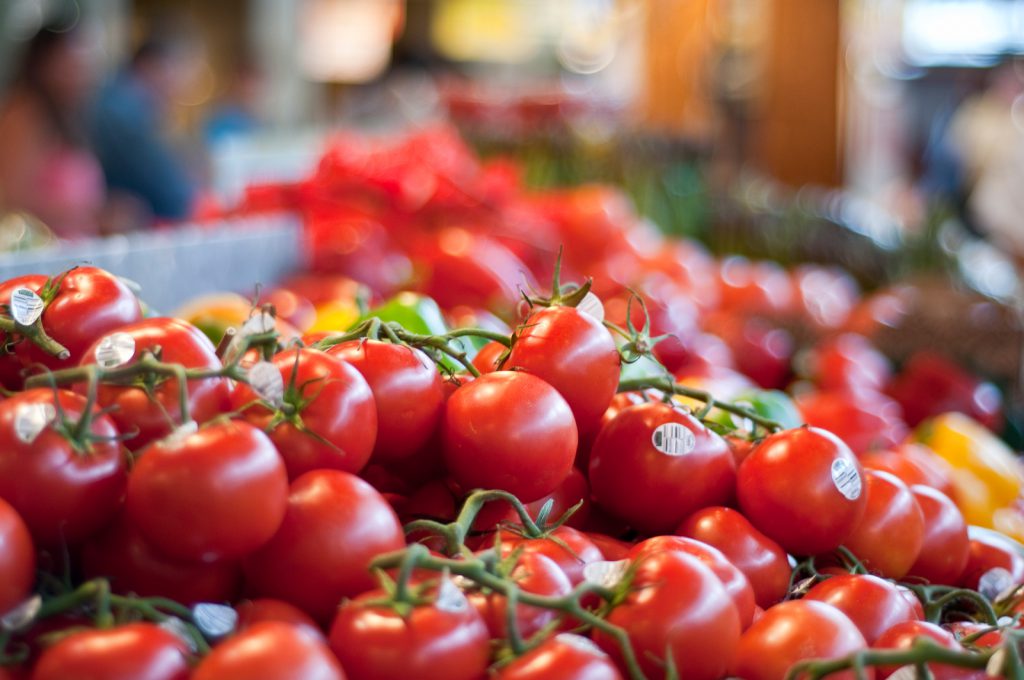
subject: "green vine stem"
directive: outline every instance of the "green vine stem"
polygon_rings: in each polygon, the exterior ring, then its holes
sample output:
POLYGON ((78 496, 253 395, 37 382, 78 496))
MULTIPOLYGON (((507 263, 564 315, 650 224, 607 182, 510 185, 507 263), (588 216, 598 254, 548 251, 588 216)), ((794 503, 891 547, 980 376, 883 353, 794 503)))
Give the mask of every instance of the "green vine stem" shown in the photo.
POLYGON ((478 514, 486 503, 494 501, 504 501, 511 505, 519 517, 524 535, 528 537, 539 537, 545 535, 545 529, 534 522, 525 506, 512 494, 497 489, 487 491, 476 491, 468 496, 455 520, 449 523, 444 523, 427 519, 414 520, 403 527, 407 534, 418 531, 425 531, 439 536, 445 540, 446 550, 451 556, 464 553, 464 543, 478 514))
POLYGON ((41 317, 32 324, 27 326, 20 324, 8 316, 0 315, 0 330, 9 335, 14 335, 22 337, 28 340, 48 354, 64 361, 70 357, 70 351, 61 344, 48 335, 42 325, 41 317))
POLYGON ((913 592, 923 604, 925 615, 925 620, 931 623, 941 623, 945 610, 955 603, 968 603, 977 609, 985 624, 992 626, 998 626, 998 616, 991 603, 983 595, 970 589, 936 585, 922 585, 906 583, 900 583, 905 587, 913 592))
POLYGON ((785 680, 818 680, 834 673, 845 670, 852 670, 859 680, 864 680, 868 677, 866 668, 876 666, 897 666, 912 665, 920 667, 928 663, 937 663, 969 669, 985 669, 996 649, 980 653, 949 649, 941 646, 928 638, 918 638, 910 648, 902 650, 885 650, 865 649, 837 659, 801 661, 790 668, 785 680))

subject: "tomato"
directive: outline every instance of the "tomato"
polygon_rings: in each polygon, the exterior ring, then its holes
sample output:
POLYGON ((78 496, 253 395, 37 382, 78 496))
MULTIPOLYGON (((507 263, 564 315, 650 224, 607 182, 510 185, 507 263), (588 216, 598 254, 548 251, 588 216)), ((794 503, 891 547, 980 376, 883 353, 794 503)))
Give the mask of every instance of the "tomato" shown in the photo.
MULTIPOLYGON (((70 356, 63 360, 50 355, 27 341, 17 342, 15 353, 26 368, 40 363, 52 370, 76 366, 90 345, 100 337, 122 326, 139 321, 142 317, 142 311, 138 300, 129 288, 116 276, 95 267, 82 266, 71 269, 64 274, 56 293, 46 306, 41 317, 42 326, 48 335, 70 352, 70 356)), ((38 293, 43 286, 26 285, 38 293)))
POLYGON ((679 407, 661 402, 651 402, 626 408, 602 429, 592 449, 589 464, 589 475, 593 497, 597 503, 638 530, 651 534, 671 532, 686 516, 703 507, 724 504, 733 497, 736 476, 734 459, 724 440, 679 407))
POLYGON ((449 601, 415 606, 409 614, 402 617, 393 608, 371 603, 385 594, 380 591, 372 591, 342 604, 331 627, 329 635, 330 646, 352 680, 475 680, 484 676, 490 655, 488 629, 481 617, 456 588, 449 601))
POLYGON ((908 486, 923 484, 933 487, 952 498, 955 493, 955 488, 952 481, 952 469, 949 463, 923 444, 913 443, 905 443, 893 451, 882 450, 869 452, 860 456, 861 463, 865 468, 881 470, 899 477, 908 486))
POLYGON ((241 632, 257 624, 270 621, 285 623, 304 628, 313 635, 323 638, 323 635, 315 621, 300 609, 286 602, 270 598, 259 598, 251 600, 245 600, 236 604, 235 609, 238 615, 237 631, 241 632))
POLYGON ((901 410, 898 404, 883 394, 866 390, 853 392, 815 392, 804 395, 798 399, 798 406, 806 423, 832 432, 846 443, 857 455, 875 449, 891 449, 907 437, 907 427, 901 417, 901 410))
MULTIPOLYGON (((666 658, 670 653, 680 677, 690 680, 715 680, 726 675, 732 669, 740 636, 740 619, 735 607, 715 573, 697 558, 678 551, 667 551, 644 556, 638 560, 629 593, 607 616, 608 622, 627 629, 638 663, 648 678, 663 677, 666 658)), ((594 630, 594 641, 622 667, 622 653, 616 640, 600 630, 594 630)))
POLYGON ((833 606, 843 612, 858 628, 868 644, 872 644, 884 632, 899 622, 921 619, 920 604, 897 585, 875 576, 847 574, 830 577, 810 589, 803 599, 823 602, 833 606))
POLYGON ((720 552, 716 548, 694 539, 676 536, 657 536, 638 543, 630 552, 629 557, 635 561, 643 556, 665 551, 679 551, 696 557, 713 571, 722 583, 728 595, 732 600, 740 617, 741 628, 745 629, 750 624, 754 614, 755 604, 754 594, 748 578, 720 552))
POLYGON ((384 498, 367 483, 348 473, 330 470, 308 472, 292 482, 284 521, 270 542, 243 561, 247 585, 252 594, 281 599, 300 608, 321 623, 329 621, 342 597, 352 597, 373 587, 374 581, 367 565, 379 554, 400 549, 404 546, 404 535, 397 517, 384 498))
POLYGON ((501 544, 501 556, 506 557, 516 550, 526 553, 539 553, 553 560, 568 577, 573 587, 583 581, 583 570, 587 564, 606 558, 591 539, 582 532, 567 526, 560 526, 544 538, 528 538, 516 533, 515 527, 504 528, 497 533, 501 544))
MULTIPOLYGON (((952 634, 936 625, 922 621, 905 621, 893 625, 879 636, 871 646, 875 649, 906 650, 912 648, 918 638, 926 638, 947 649, 958 651, 964 649, 952 634)), ((932 663, 926 666, 936 680, 952 680, 961 676, 964 670, 953 666, 932 663)), ((894 666, 882 666, 877 668, 877 677, 881 680, 888 677, 899 669, 894 666)))
POLYGON ((957 584, 967 565, 970 548, 966 522, 961 512, 949 498, 937 490, 921 485, 909 487, 924 517, 924 534, 920 554, 909 570, 910 575, 930 583, 952 585, 957 584))
POLYGON ((160 596, 188 605, 200 602, 215 602, 230 601, 237 595, 241 580, 240 564, 233 561, 206 563, 183 562, 171 559, 153 549, 143 538, 126 513, 122 513, 114 522, 84 545, 81 552, 81 564, 84 575, 88 578, 102 577, 108 579, 114 593, 133 594, 145 597, 160 596))
POLYGON ((585 434, 597 428, 618 387, 620 370, 620 357, 611 333, 594 317, 573 307, 556 306, 539 310, 530 315, 517 330, 512 348, 502 369, 522 371, 538 376, 558 390, 570 407, 580 433, 585 434))
POLYGON ((738 370, 762 387, 770 389, 784 387, 788 381, 794 343, 791 333, 781 328, 777 328, 758 318, 745 318, 727 312, 709 316, 705 321, 705 328, 723 339, 732 351, 738 370))
POLYGON ((31 536, 27 527, 17 511, 8 503, 0 498, 0 616, 25 600, 31 592, 35 579, 36 556, 31 536))
POLYGON ((589 485, 582 471, 577 468, 573 469, 556 490, 544 497, 526 505, 527 509, 531 517, 536 519, 541 509, 549 501, 553 501, 548 516, 548 522, 552 522, 561 518, 566 511, 580 504, 567 521, 568 526, 579 528, 585 524, 588 518, 591 504, 590 500, 589 485))
POLYGON ((792 276, 801 316, 827 333, 846 322, 860 296, 858 284, 849 273, 840 267, 803 264, 793 269, 792 276))
POLYGON ((968 562, 959 580, 960 586, 977 590, 983 587, 980 581, 984 578, 990 579, 994 584, 985 589, 992 598, 1010 586, 1024 583, 1024 557, 1014 541, 994 532, 980 532, 970 535, 968 562))
POLYGON ((614 561, 625 559, 628 555, 633 546, 629 543, 604 534, 592 532, 586 534, 589 539, 598 549, 605 560, 614 561))
POLYGON ((887 383, 892 372, 887 358, 873 346, 869 340, 863 336, 853 333, 844 333, 820 343, 805 356, 802 362, 802 372, 822 389, 828 391, 844 391, 854 389, 881 391, 887 383))
MULTIPOLYGON (((145 388, 135 384, 119 385, 100 383, 98 390, 98 403, 105 408, 111 408, 110 416, 123 433, 136 432, 125 444, 135 452, 153 441, 170 433, 183 419, 180 410, 180 390, 177 378, 161 378, 145 388)), ((190 369, 221 369, 222 365, 211 342, 198 328, 178 319, 152 318, 116 328, 116 335, 127 334, 134 342, 134 353, 123 362, 130 364, 146 351, 158 352, 158 358, 164 362, 178 364, 190 369)), ((226 409, 229 391, 228 382, 224 377, 189 381, 187 389, 190 419, 203 424, 226 409)), ((96 364, 101 343, 113 333, 101 337, 89 347, 81 358, 81 365, 96 364)), ((87 391, 87 385, 79 384, 74 389, 84 395, 87 391)))
POLYGON ((116 440, 118 432, 110 417, 94 411, 89 433, 95 440, 90 443, 72 443, 73 436, 56 422, 49 424, 30 442, 18 435, 18 424, 27 409, 60 408, 69 424, 77 423, 85 411, 86 399, 70 391, 38 388, 20 393, 0 402, 0 496, 15 508, 27 525, 38 548, 55 548, 64 545, 76 546, 108 523, 120 507, 126 481, 126 463, 121 446, 116 440))
MULTIPOLYGON (((803 660, 839 658, 864 649, 867 645, 856 625, 841 611, 824 603, 806 599, 786 601, 765 610, 762 616, 745 631, 739 643, 736 663, 732 670, 733 674, 746 680, 783 680, 791 666, 803 660)), ((836 680, 855 680, 856 674, 851 670, 828 676, 836 680)), ((874 670, 868 667, 864 676, 869 680, 875 677, 874 670)))
MULTIPOLYGON (((544 596, 559 597, 566 595, 572 590, 572 585, 566 575, 554 561, 539 552, 522 552, 507 577, 514 581, 522 591, 544 596)), ((507 636, 507 599, 502 595, 492 592, 479 591, 468 594, 469 601, 477 610, 485 622, 492 638, 503 638, 507 636)), ((528 639, 556 619, 557 611, 519 604, 516 611, 517 630, 524 639, 528 639)))
POLYGON ((498 370, 498 361, 508 349, 504 344, 496 341, 491 341, 482 347, 476 354, 472 361, 474 367, 481 373, 490 373, 498 370))
POLYGON ((981 649, 987 649, 1001 645, 1004 637, 1002 631, 998 630, 992 630, 988 624, 971 621, 954 621, 943 625, 943 629, 947 630, 955 636, 958 641, 966 637, 985 632, 975 639, 971 644, 975 647, 981 649))
POLYGON ((741 256, 729 256, 721 261, 720 272, 722 307, 728 310, 765 315, 784 313, 789 310, 793 303, 795 294, 793 283, 784 269, 775 262, 763 261, 751 261, 741 256))
POLYGON ((677 528, 676 533, 696 539, 716 548, 747 577, 754 592, 757 605, 766 608, 781 600, 787 593, 792 571, 786 554, 779 545, 760 532, 740 513, 733 509, 725 507, 707 507, 689 516, 677 528))
POLYGON ((248 422, 267 432, 283 458, 290 480, 314 469, 337 469, 353 473, 359 472, 369 460, 378 432, 377 408, 370 387, 360 373, 348 363, 326 353, 307 348, 284 351, 274 356, 272 362, 279 371, 285 388, 282 409, 271 408, 271 404, 264 402, 250 386, 240 384, 231 396, 232 408, 239 411, 248 422))
POLYGON ((172 633, 148 623, 131 623, 110 629, 86 630, 70 634, 43 652, 32 675, 32 680, 69 680, 73 678, 88 678, 92 680, 189 680, 188 650, 184 642, 172 633))
POLYGON ((623 677, 610 658, 588 638, 569 633, 561 633, 547 640, 507 665, 500 668, 493 676, 494 680, 622 680, 623 677))
POLYGON ((866 509, 862 518, 842 544, 859 558, 868 570, 892 579, 900 579, 905 576, 920 554, 923 545, 925 530, 923 514, 909 488, 901 480, 885 472, 869 470, 864 473, 864 493, 866 497, 866 509))
POLYGON ((445 400, 442 377, 434 363, 421 351, 399 345, 371 340, 361 340, 341 344, 331 348, 328 353, 349 363, 361 373, 369 385, 376 403, 378 428, 377 439, 373 449, 373 459, 380 462, 395 462, 407 459, 422 449, 439 423, 445 400))
POLYGON ((498 371, 483 376, 458 388, 447 402, 443 425, 443 452, 446 465, 455 481, 466 490, 481 488, 506 490, 526 502, 534 501, 554 491, 570 473, 577 448, 577 429, 569 406, 553 387, 534 375, 522 372, 498 371))
POLYGON ((999 431, 1003 422, 1001 393, 994 385, 982 381, 971 375, 942 355, 929 351, 920 351, 909 358, 900 374, 889 384, 887 392, 903 407, 908 424, 915 426, 927 418, 951 411, 964 413, 981 422, 991 430, 999 431))
POLYGON ((126 497, 126 509, 145 540, 170 557, 188 561, 212 561, 239 558, 250 553, 270 540, 284 519, 288 495, 288 481, 284 464, 269 438, 254 426, 238 421, 225 421, 208 425, 194 433, 162 440, 148 447, 137 463, 129 479, 126 497))
POLYGON ((346 675, 321 636, 312 634, 302 626, 276 621, 264 621, 252 625, 217 645, 198 665, 191 676, 191 680, 249 680, 253 678, 271 678, 275 680, 346 680, 346 675))
POLYGON ((273 305, 275 316, 284 320, 292 325, 299 331, 305 333, 317 319, 317 310, 311 301, 295 292, 284 288, 275 288, 261 295, 256 304, 269 304, 273 305))
POLYGON ((802 555, 829 552, 843 543, 864 514, 867 497, 861 492, 863 472, 859 463, 848 447, 831 433, 811 427, 780 431, 764 439, 744 461, 738 472, 738 499, 741 510, 754 526, 789 552, 802 555))
MULTIPOLYGON (((16 277, 0 282, 0 304, 7 308, 0 308, 9 317, 10 311, 9 307, 11 295, 16 288, 27 287, 34 291, 38 291, 44 287, 49 278, 43 275, 31 274, 16 277)), ((20 389, 23 381, 21 372, 24 367, 15 355, 3 351, 0 355, 0 382, 5 388, 13 390, 20 389)), ((5 332, 0 331, 0 346, 7 347, 9 339, 5 332)), ((18 341, 16 337, 11 340, 18 341)))

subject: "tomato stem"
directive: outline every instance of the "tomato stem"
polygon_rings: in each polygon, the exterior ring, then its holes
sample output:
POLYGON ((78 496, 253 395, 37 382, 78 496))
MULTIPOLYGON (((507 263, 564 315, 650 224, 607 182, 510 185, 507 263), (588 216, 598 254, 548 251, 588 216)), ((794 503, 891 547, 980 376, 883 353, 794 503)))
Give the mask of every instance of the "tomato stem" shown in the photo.
POLYGON ((48 335, 42 325, 41 317, 30 325, 26 326, 18 323, 12 318, 4 315, 0 315, 0 329, 9 335, 21 336, 34 344, 48 354, 64 361, 70 357, 70 351, 61 344, 48 335))
MULTIPOLYGON (((854 670, 858 677, 866 677, 865 668, 884 665, 888 666, 921 665, 929 663, 939 663, 962 668, 985 669, 996 649, 980 653, 946 648, 927 638, 918 638, 909 649, 887 650, 865 649, 837 659, 801 661, 790 668, 786 676, 786 680, 806 679, 816 680, 843 670, 854 670)), ((1016 644, 1006 645, 1011 651, 1015 651, 1016 644)))

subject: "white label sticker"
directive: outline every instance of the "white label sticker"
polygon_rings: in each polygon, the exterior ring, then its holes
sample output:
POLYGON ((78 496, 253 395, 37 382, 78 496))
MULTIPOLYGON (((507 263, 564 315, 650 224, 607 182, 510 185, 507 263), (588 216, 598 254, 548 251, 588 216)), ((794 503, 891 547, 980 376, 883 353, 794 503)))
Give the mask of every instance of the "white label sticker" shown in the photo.
POLYGON ((42 599, 40 595, 35 594, 6 612, 0 619, 0 628, 7 631, 18 631, 28 626, 34 622, 42 606, 42 599))
POLYGON ((212 603, 199 603, 192 608, 193 620, 197 628, 208 638, 221 638, 230 634, 235 630, 238 620, 238 612, 230 606, 212 603))
POLYGON ((136 346, 134 337, 127 333, 117 332, 103 338, 95 350, 95 358, 98 365, 103 368, 114 368, 123 365, 132 359, 135 353, 136 346))
POLYGON ((843 496, 849 500, 855 500, 860 497, 862 489, 862 482, 860 474, 855 465, 842 457, 833 461, 831 468, 831 474, 833 482, 837 489, 843 496))
POLYGON ((590 654, 598 654, 604 657, 604 653, 598 645, 590 639, 581 635, 570 633, 560 633, 555 636, 557 641, 580 651, 590 654))
POLYGON ((274 330, 276 326, 274 317, 267 313, 260 311, 249 317, 243 324, 240 329, 239 335, 244 336, 248 336, 266 333, 274 330))
POLYGON ((1002 593, 1015 586, 1014 580, 1012 575, 1007 569, 1000 567, 995 567, 983 573, 979 580, 977 591, 990 600, 996 601, 1002 593))
POLYGON ((198 648, 186 624, 182 619, 175 617, 169 617, 158 623, 158 627, 172 634, 185 644, 188 649, 193 653, 197 652, 198 648))
POLYGON ((16 436, 23 442, 27 444, 34 442, 39 435, 56 417, 55 407, 49 403, 30 403, 20 405, 15 413, 14 426, 16 436))
POLYGON ((469 603, 463 591, 452 581, 451 577, 445 574, 440 581, 435 602, 435 607, 442 611, 456 613, 464 611, 469 607, 469 603))
POLYGON ((11 315, 17 323, 26 326, 33 324, 39 318, 43 311, 44 307, 44 302, 35 292, 28 288, 20 287, 12 291, 10 299, 10 307, 11 315))
POLYGON ((162 441, 167 447, 175 447, 180 445, 187 438, 198 431, 198 424, 191 419, 175 428, 172 432, 165 437, 162 441))
POLYGON ((578 311, 592 317, 600 323, 604 321, 605 316, 603 304, 599 297, 590 290, 584 297, 576 307, 578 311))
POLYGON ((693 451, 696 446, 695 434, 682 424, 671 422, 660 425, 653 431, 651 440, 654 447, 661 452, 673 456, 681 456, 693 451))
POLYGON ((284 382, 279 370, 274 364, 266 361, 260 361, 253 365, 248 372, 249 383, 253 390, 264 400, 276 408, 280 407, 283 403, 284 389, 284 382))
POLYGON ((589 563, 584 566, 583 575, 585 581, 600 586, 607 588, 613 588, 621 582, 625 575, 631 563, 629 559, 613 561, 597 561, 589 563))

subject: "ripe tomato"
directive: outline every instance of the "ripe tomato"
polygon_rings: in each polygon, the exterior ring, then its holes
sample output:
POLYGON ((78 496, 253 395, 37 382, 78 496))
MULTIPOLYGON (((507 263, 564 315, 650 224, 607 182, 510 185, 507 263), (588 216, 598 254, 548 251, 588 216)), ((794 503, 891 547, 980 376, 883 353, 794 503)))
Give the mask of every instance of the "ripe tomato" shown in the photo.
MULTIPOLYGON (((558 597, 566 595, 571 591, 572 585, 566 575, 554 561, 539 552, 522 552, 508 575, 523 591, 544 596, 558 597)), ((507 600, 504 596, 494 592, 482 590, 468 594, 469 602, 477 609, 488 628, 491 638, 503 638, 507 636, 507 600)), ((517 629, 524 639, 531 637, 557 618, 554 610, 519 604, 516 611, 517 629)))
POLYGON ((996 592, 987 593, 993 597, 1008 586, 1024 583, 1024 558, 1010 538, 1006 538, 995 532, 981 532, 970 535, 969 548, 969 555, 966 567, 960 577, 959 582, 962 587, 979 590, 981 579, 991 572, 993 572, 988 578, 994 580, 994 585, 989 587, 996 592), (995 569, 1005 570, 1006 573, 994 573, 995 569))
POLYGON ((340 660, 349 677, 355 680, 476 680, 484 676, 490 654, 488 629, 478 613, 456 588, 452 597, 447 601, 415 606, 407 616, 402 617, 393 608, 371 603, 385 594, 380 591, 372 591, 342 604, 330 629, 329 640, 331 648, 340 660))
POLYGON ((253 678, 272 678, 276 680, 346 680, 347 676, 321 636, 312 633, 303 626, 277 621, 263 621, 252 625, 217 645, 198 665, 191 676, 191 680, 249 680, 253 678))
POLYGON ((84 545, 81 552, 81 566, 86 578, 108 578, 113 592, 147 597, 154 596, 165 597, 187 605, 203 602, 217 602, 230 601, 237 595, 241 580, 241 569, 237 562, 196 563, 176 561, 156 551, 143 538, 126 513, 122 512, 116 520, 84 545))
POLYGON ((910 487, 924 518, 924 532, 921 551, 908 573, 929 583, 952 585, 957 583, 967 564, 970 547, 966 523, 962 514, 949 497, 930 487, 917 485, 910 487))
MULTIPOLYGON (((137 432, 125 442, 130 450, 137 451, 151 442, 168 434, 182 421, 179 384, 176 378, 159 379, 147 389, 135 384, 119 385, 100 383, 97 395, 100 406, 111 409, 111 417, 122 432, 137 432)), ((211 342, 198 328, 178 319, 152 318, 115 329, 117 335, 125 334, 134 340, 134 352, 124 363, 131 363, 145 351, 159 351, 160 360, 196 369, 220 369, 222 365, 211 342)), ((222 377, 190 381, 187 386, 189 413, 192 420, 203 423, 222 413, 227 405, 229 389, 227 380, 222 377)), ((101 344, 112 333, 101 337, 89 347, 81 358, 81 365, 96 364, 101 344)), ((88 387, 80 383, 74 389, 84 395, 88 387)))
POLYGON ((257 624, 270 621, 275 622, 285 623, 304 628, 313 635, 323 638, 323 634, 315 621, 300 609, 284 601, 270 598, 259 598, 251 600, 245 600, 236 604, 235 609, 238 615, 236 631, 241 632, 257 624))
POLYGON ((569 633, 561 633, 549 639, 497 671, 494 676, 494 680, 622 680, 622 676, 610 658, 588 638, 569 633))
POLYGON ((31 591, 35 578, 36 554, 28 528, 15 509, 8 503, 0 498, 0 556, 0 616, 25 600, 31 591))
POLYGON ((250 386, 240 384, 231 396, 232 409, 240 410, 247 421, 268 433, 284 461, 290 480, 314 469, 337 469, 353 473, 359 472, 369 460, 378 431, 377 409, 369 386, 361 374, 349 364, 323 352, 308 348, 290 350, 274 355, 272 362, 278 369, 286 389, 282 405, 288 412, 272 408, 260 398, 250 386))
POLYGON ((70 634, 43 652, 32 675, 32 680, 68 680, 72 678, 93 678, 105 680, 189 680, 188 651, 184 642, 172 633, 148 623, 131 623, 114 628, 86 630, 70 634))
POLYGON ((669 532, 694 511, 710 505, 720 505, 730 500, 734 491, 736 475, 733 456, 723 439, 678 407, 661 402, 651 402, 626 408, 602 429, 591 451, 589 471, 592 493, 596 502, 640 531, 652 534, 669 532))
POLYGON ((344 343, 331 348, 328 353, 349 363, 361 373, 368 383, 376 405, 378 430, 372 458, 378 462, 396 462, 411 457, 423 448, 436 428, 442 415, 445 398, 442 378, 435 364, 420 350, 370 339, 344 343))
POLYGON ((882 450, 869 452, 860 456, 861 463, 866 468, 881 470, 893 474, 909 486, 920 484, 932 486, 953 499, 955 491, 951 476, 951 467, 947 461, 936 454, 925 445, 916 443, 905 443, 894 450, 888 451, 882 450))
POLYGON ((403 548, 404 542, 402 528, 394 512, 383 497, 367 483, 348 473, 330 470, 308 472, 292 482, 284 521, 270 542, 242 562, 247 584, 253 594, 281 599, 300 608, 321 623, 329 621, 342 597, 354 596, 373 587, 374 581, 368 569, 369 562, 379 554, 403 548))
MULTIPOLYGON (((919 638, 928 638, 942 647, 952 650, 962 650, 963 648, 953 634, 936 625, 923 621, 903 621, 892 626, 880 635, 871 646, 875 649, 904 650, 910 649, 919 638)), ((926 665, 936 680, 953 680, 962 676, 964 669, 942 664, 931 664, 926 665)), ((877 677, 881 680, 887 678, 899 669, 894 666, 879 666, 877 670, 877 677)))
POLYGON ((789 564, 788 557, 779 545, 760 532, 738 511, 725 507, 707 507, 689 516, 677 528, 676 533, 696 539, 716 548, 749 579, 758 606, 766 608, 781 600, 787 593, 792 569, 789 564))
POLYGON ((472 362, 474 366, 481 374, 490 373, 498 370, 498 361, 508 348, 502 343, 495 341, 491 341, 482 347, 475 356, 472 362))
POLYGON ((580 503, 583 503, 574 512, 567 521, 568 526, 579 528, 585 524, 588 518, 591 504, 590 500, 589 485, 582 471, 574 467, 556 490, 546 496, 526 505, 531 517, 536 519, 540 511, 549 500, 553 502, 548 515, 549 522, 559 519, 566 511, 580 503))
POLYGON ((610 404, 619 383, 620 357, 611 334, 596 318, 573 307, 555 306, 536 311, 525 320, 517 333, 504 369, 524 371, 536 375, 554 387, 569 404, 580 433, 584 435, 597 428, 602 415, 610 404))
MULTIPOLYGON (((34 291, 42 289, 49 278, 43 275, 30 274, 16 277, 0 282, 0 305, 10 305, 11 295, 16 288, 27 287, 34 291)), ((23 380, 21 373, 23 366, 16 355, 5 352, 0 354, 0 383, 7 389, 16 390, 21 388, 23 380)), ((0 330, 0 346, 8 346, 8 335, 0 330)), ((9 308, 2 310, 10 317, 9 308)))
POLYGON ((923 514, 913 495, 904 483, 896 477, 885 472, 866 470, 864 478, 864 491, 866 498, 866 510, 861 520, 844 541, 844 545, 860 559, 867 569, 884 577, 898 580, 905 576, 920 554, 923 545, 925 530, 923 514))
MULTIPOLYGON (((639 557, 629 593, 607 616, 608 622, 627 629, 638 662, 647 677, 662 677, 669 653, 674 661, 680 677, 690 680, 716 680, 725 676, 733 667, 741 632, 738 612, 715 573, 697 558, 679 551, 667 551, 639 557)), ((594 634, 595 642, 623 668, 621 650, 615 639, 598 630, 594 634)))
POLYGON ((842 544, 864 514, 866 500, 862 487, 863 472, 859 463, 848 447, 831 433, 811 426, 777 432, 764 439, 744 461, 738 472, 738 499, 741 510, 754 526, 789 552, 802 555, 829 552, 842 544))
POLYGON ((444 459, 453 478, 464 489, 484 488, 506 490, 528 503, 556 490, 572 469, 577 443, 577 429, 569 406, 553 387, 534 375, 522 372, 498 371, 483 376, 458 388, 448 400, 443 423, 443 447, 444 459))
POLYGON ((812 379, 821 389, 829 391, 844 391, 854 389, 863 389, 881 391, 889 380, 892 371, 887 358, 873 346, 869 340, 861 335, 853 333, 843 333, 819 344, 808 353, 802 366, 805 377, 812 379))
POLYGON ((502 529, 497 533, 501 544, 501 556, 506 557, 518 549, 524 554, 531 553, 539 553, 553 560, 564 572, 574 587, 584 580, 583 572, 586 564, 606 559, 591 539, 582 532, 567 526, 560 526, 546 537, 540 538, 527 538, 515 532, 514 527, 502 529))
MULTIPOLYGON (((739 642, 736 665, 732 668, 733 674, 747 680, 783 680, 791 666, 802 660, 839 658, 868 647, 856 625, 844 614, 836 608, 821 602, 803 599, 786 601, 771 607, 745 631, 739 642)), ((851 670, 829 676, 837 680, 855 680, 856 676, 851 670)), ((865 674, 869 680, 875 677, 873 669, 868 668, 865 674)))
POLYGON ((830 431, 844 441, 858 455, 874 449, 892 449, 907 437, 907 427, 901 416, 901 409, 897 403, 882 393, 866 390, 841 392, 813 392, 798 398, 798 406, 807 424, 830 431))
POLYGON ((868 644, 872 644, 884 632, 899 622, 922 619, 920 605, 914 596, 891 582, 874 576, 846 574, 829 578, 816 585, 805 595, 804 600, 820 601, 832 605, 844 613, 858 628, 868 644))
POLYGON ((145 540, 170 557, 188 561, 212 561, 241 558, 271 540, 284 518, 288 495, 288 481, 284 464, 269 438, 254 426, 239 420, 211 424, 191 434, 158 441, 146 449, 130 475, 126 497, 126 509, 145 540))
MULTIPOLYGON (((24 341, 16 343, 15 353, 26 368, 40 363, 52 370, 76 366, 90 345, 100 337, 120 327, 141 320, 142 312, 138 299, 119 278, 103 270, 88 265, 71 269, 64 275, 56 294, 47 305, 41 316, 42 325, 47 334, 71 353, 64 361, 48 354, 30 342, 24 341)), ((38 293, 43 285, 25 284, 38 293)))
POLYGON ((656 536, 636 544, 629 553, 630 559, 637 560, 644 556, 668 550, 676 550, 694 556, 710 568, 721 582, 736 608, 736 613, 740 615, 740 628, 745 629, 754 617, 754 591, 745 575, 717 549, 707 544, 693 539, 680 536, 656 536))
POLYGON ((0 403, 0 496, 15 508, 27 525, 38 548, 51 548, 77 545, 108 523, 120 506, 126 482, 126 466, 122 448, 116 440, 118 432, 110 416, 94 413, 89 433, 97 439, 84 450, 77 450, 69 433, 56 422, 49 423, 33 440, 18 434, 28 409, 50 409, 63 412, 66 422, 75 423, 82 417, 87 401, 71 391, 37 388, 20 393, 0 403))

